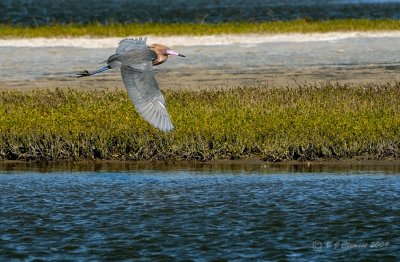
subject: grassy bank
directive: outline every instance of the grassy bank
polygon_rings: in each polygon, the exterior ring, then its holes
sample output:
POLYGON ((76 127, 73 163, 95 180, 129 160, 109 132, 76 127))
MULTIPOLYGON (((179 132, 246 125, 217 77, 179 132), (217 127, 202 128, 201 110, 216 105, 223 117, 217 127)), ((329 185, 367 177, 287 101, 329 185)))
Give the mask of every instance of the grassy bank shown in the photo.
POLYGON ((254 23, 246 22, 211 24, 168 24, 156 23, 134 24, 111 24, 107 25, 99 24, 80 25, 78 24, 56 25, 32 27, 22 27, 7 25, 0 25, 0 37, 75 37, 82 36, 105 37, 123 37, 131 35, 141 36, 144 35, 200 35, 223 34, 244 34, 253 33, 257 34, 266 33, 304 33, 321 32, 344 31, 385 31, 400 30, 400 20, 369 20, 365 19, 355 20, 348 19, 346 20, 306 21, 307 20, 284 21, 254 23))
POLYGON ((176 128, 172 133, 162 133, 151 127, 138 116, 124 91, 88 91, 66 90, 44 91, 2 91, 0 98, 0 160, 15 159, 48 161, 94 159, 141 160, 163 160, 167 161, 233 159, 255 157, 269 161, 297 160, 340 159, 353 157, 375 159, 400 156, 400 82, 379 86, 369 86, 349 87, 337 85, 327 85, 322 87, 304 86, 292 89, 282 88, 271 89, 266 87, 245 87, 228 90, 206 91, 166 91, 166 97, 171 117, 176 128))

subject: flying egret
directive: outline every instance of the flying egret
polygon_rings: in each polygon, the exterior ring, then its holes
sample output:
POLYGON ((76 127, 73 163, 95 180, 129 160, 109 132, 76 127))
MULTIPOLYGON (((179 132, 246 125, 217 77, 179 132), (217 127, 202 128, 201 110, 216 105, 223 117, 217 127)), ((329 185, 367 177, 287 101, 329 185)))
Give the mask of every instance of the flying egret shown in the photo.
POLYGON ((154 76, 153 66, 159 65, 167 61, 169 55, 185 57, 184 55, 180 54, 161 44, 153 44, 149 46, 146 43, 147 38, 138 38, 134 39, 125 39, 120 42, 116 50, 116 54, 111 55, 106 61, 107 65, 93 72, 86 70, 78 73, 78 77, 84 77, 98 74, 107 70, 120 68, 123 81, 129 96, 139 114, 148 122, 155 127, 166 132, 170 131, 174 128, 171 121, 170 117, 166 108, 166 103, 163 95, 154 76))

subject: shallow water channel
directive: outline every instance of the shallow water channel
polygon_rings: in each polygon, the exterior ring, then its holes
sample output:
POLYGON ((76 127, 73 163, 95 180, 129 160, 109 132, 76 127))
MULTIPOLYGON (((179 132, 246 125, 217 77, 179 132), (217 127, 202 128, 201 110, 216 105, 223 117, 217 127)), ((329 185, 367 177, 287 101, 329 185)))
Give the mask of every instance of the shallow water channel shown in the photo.
POLYGON ((33 260, 122 260, 167 261, 184 260, 207 261, 218 259, 222 261, 263 261, 267 260, 318 261, 326 260, 349 261, 377 259, 399 259, 399 245, 400 173, 397 168, 343 170, 335 168, 323 168, 318 171, 305 168, 237 167, 181 167, 161 168, 152 166, 116 169, 112 168, 77 169, 31 169, 7 168, 3 167, 0 177, 0 261, 8 261, 12 259, 33 260))

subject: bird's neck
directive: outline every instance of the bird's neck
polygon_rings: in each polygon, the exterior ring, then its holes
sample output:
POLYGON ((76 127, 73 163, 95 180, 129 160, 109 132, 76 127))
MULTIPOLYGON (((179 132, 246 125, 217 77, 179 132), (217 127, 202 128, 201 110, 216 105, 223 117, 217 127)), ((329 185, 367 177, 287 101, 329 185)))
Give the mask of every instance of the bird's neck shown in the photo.
POLYGON ((163 63, 168 59, 168 55, 165 55, 158 52, 156 52, 157 56, 157 58, 152 61, 153 66, 158 65, 163 63))

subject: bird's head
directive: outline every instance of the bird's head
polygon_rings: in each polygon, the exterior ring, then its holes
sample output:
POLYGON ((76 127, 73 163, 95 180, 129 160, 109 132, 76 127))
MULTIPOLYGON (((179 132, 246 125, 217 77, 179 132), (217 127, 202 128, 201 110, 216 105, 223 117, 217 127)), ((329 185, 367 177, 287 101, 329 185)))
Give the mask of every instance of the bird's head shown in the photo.
POLYGON ((154 60, 153 61, 153 65, 158 65, 166 61, 167 60, 169 55, 185 57, 185 56, 177 52, 162 44, 153 44, 149 47, 157 54, 157 58, 154 60))

